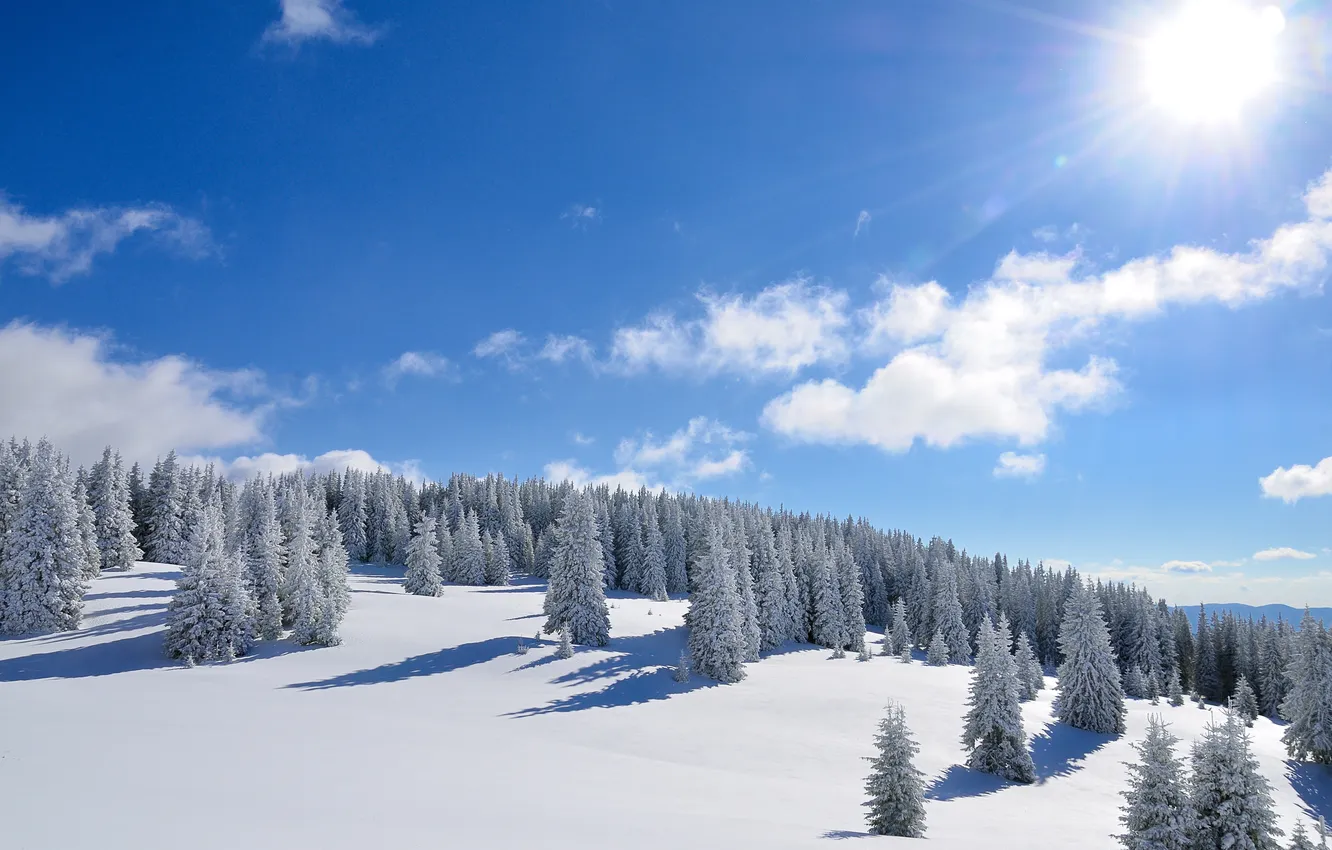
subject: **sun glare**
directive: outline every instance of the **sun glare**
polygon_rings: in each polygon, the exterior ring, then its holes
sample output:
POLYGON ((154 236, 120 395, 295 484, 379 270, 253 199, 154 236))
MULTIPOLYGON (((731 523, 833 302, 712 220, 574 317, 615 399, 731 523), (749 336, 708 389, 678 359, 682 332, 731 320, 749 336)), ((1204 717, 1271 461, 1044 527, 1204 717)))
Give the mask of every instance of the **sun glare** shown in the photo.
POLYGON ((1256 7, 1232 0, 1194 0, 1145 43, 1144 82, 1152 103, 1184 122, 1206 122, 1236 119, 1245 105, 1277 79, 1276 40, 1286 23, 1281 10, 1274 6, 1256 7))

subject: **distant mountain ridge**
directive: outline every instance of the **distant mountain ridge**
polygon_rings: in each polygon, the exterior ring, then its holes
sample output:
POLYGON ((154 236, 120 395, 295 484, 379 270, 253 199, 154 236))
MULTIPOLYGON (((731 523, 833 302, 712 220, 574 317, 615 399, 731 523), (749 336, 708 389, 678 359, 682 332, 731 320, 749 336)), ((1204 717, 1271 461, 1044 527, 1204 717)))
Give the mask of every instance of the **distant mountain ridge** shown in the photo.
MULTIPOLYGON (((1256 622, 1265 616, 1270 621, 1274 622, 1279 618, 1295 626, 1303 619, 1304 609, 1282 604, 1273 604, 1257 606, 1237 603, 1209 603, 1205 605, 1209 616, 1214 611, 1220 614, 1230 610, 1238 619, 1247 619, 1251 617, 1256 622)), ((1310 612, 1314 618, 1319 620, 1326 626, 1332 625, 1332 608, 1311 608, 1310 612)), ((1197 625, 1198 605, 1182 606, 1187 614, 1192 625, 1196 629, 1197 625)))

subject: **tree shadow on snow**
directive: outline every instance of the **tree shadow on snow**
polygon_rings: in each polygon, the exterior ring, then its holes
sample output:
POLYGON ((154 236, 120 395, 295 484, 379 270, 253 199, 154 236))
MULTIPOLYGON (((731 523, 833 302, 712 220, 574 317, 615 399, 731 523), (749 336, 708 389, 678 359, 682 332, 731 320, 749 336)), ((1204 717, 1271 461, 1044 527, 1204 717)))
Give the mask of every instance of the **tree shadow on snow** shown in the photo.
POLYGON ((154 631, 130 637, 83 646, 7 659, 0 659, 0 682, 12 682, 45 679, 61 679, 95 677, 135 671, 177 666, 177 662, 166 657, 163 650, 163 638, 160 632, 154 631))
POLYGON ((159 590, 138 590, 119 592, 111 592, 89 593, 84 596, 85 600, 121 599, 166 598, 175 595, 175 589, 161 589, 159 590))
POLYGON ((161 605, 134 616, 110 620, 93 625, 86 625, 74 630, 54 633, 34 639, 34 643, 46 644, 61 643, 82 638, 103 636, 149 628, 158 628, 165 625, 167 616, 167 606, 161 605))
POLYGON ((513 654, 520 638, 516 636, 504 636, 461 645, 407 658, 401 661, 336 676, 323 680, 293 683, 283 686, 289 689, 314 690, 389 683, 450 672, 513 654))
MULTIPOLYGON (((509 713, 511 717, 526 717, 599 708, 619 707, 665 699, 675 695, 720 684, 694 673, 687 682, 675 682, 674 669, 686 644, 686 630, 682 625, 643 635, 612 638, 608 646, 594 650, 611 654, 576 670, 556 677, 551 683, 566 686, 575 686, 607 681, 604 687, 571 695, 540 706, 509 713)), ((541 661, 527 666, 537 666, 541 661)))
POLYGON ((822 838, 834 840, 843 840, 865 838, 875 838, 880 837, 871 833, 858 831, 844 830, 830 830, 822 834, 822 838))
POLYGON ((974 770, 962 765, 953 765, 949 769, 926 788, 924 795, 926 800, 944 801, 962 798, 982 796, 994 793, 1015 784, 995 775, 974 770))
POLYGON ((1048 725, 1039 733, 1032 738, 1031 749, 1038 785, 1052 778, 1069 775, 1084 767, 1086 758, 1114 740, 1114 736, 1074 728, 1063 723, 1056 722, 1048 725))
POLYGON ((1287 760, 1287 778, 1300 798, 1306 813, 1313 819, 1323 818, 1332 821, 1332 766, 1287 760))
POLYGON ((180 570, 143 571, 134 570, 126 571, 105 571, 100 573, 98 578, 102 580, 133 578, 145 578, 169 581, 176 581, 181 575, 180 570))

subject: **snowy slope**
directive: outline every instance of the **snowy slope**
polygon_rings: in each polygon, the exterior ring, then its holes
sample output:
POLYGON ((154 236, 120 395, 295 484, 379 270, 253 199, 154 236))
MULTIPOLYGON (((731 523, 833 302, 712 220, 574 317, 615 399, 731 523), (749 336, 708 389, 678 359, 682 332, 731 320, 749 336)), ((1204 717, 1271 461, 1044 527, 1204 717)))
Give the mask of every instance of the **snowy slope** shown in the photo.
MULTIPOLYGON (((518 639, 533 643, 543 599, 540 585, 447 590, 439 599, 405 596, 394 570, 358 567, 342 647, 307 649, 276 642, 233 664, 183 669, 161 654, 161 628, 175 573, 171 567, 143 563, 133 573, 108 575, 94 582, 82 631, 0 643, 0 845, 31 850, 101 848, 529 848, 828 847, 863 835, 862 785, 875 724, 888 697, 903 702, 922 750, 918 765, 935 780, 927 807, 929 845, 946 848, 1111 848, 1130 738, 1141 735, 1149 711, 1161 711, 1186 740, 1198 734, 1209 712, 1131 701, 1130 735, 1117 741, 1048 724, 1050 691, 1024 711, 1041 783, 1028 787, 1008 786, 962 769, 959 739, 968 670, 903 664, 890 658, 830 660, 825 650, 794 649, 749 667, 749 678, 735 686, 672 682, 670 670, 684 645, 683 603, 614 598, 612 645, 555 661, 552 641, 515 655, 518 639)), ((1301 809, 1332 815, 1332 780, 1325 769, 1286 766, 1275 725, 1260 719, 1253 733, 1286 830, 1301 809)), ((909 840, 868 838, 876 846, 909 846, 909 840)))

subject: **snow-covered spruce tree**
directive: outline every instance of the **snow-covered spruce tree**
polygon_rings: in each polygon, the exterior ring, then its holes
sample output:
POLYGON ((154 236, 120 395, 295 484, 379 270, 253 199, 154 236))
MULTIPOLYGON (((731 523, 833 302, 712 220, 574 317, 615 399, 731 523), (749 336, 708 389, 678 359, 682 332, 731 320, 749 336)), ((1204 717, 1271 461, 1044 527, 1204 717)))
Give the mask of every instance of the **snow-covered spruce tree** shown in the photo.
POLYGON ((486 560, 485 583, 492 586, 508 586, 510 582, 510 573, 512 562, 510 550, 503 535, 495 535, 486 560))
POLYGON ((334 646, 341 643, 339 629, 343 618, 350 605, 350 593, 347 583, 348 566, 349 562, 336 513, 330 510, 324 513, 316 528, 315 538, 316 552, 316 572, 321 594, 320 614, 314 637, 313 643, 325 646, 334 646))
POLYGON ((1023 632, 1018 639, 1018 644, 1014 659, 1019 681, 1020 698, 1024 701, 1033 700, 1044 687, 1044 677, 1042 668, 1036 658, 1029 639, 1023 632))
POLYGON ((1166 685, 1166 694, 1170 705, 1178 707, 1183 705, 1184 697, 1178 668, 1171 668, 1170 675, 1166 685))
POLYGON ((942 630, 937 628, 928 648, 926 658, 926 663, 933 666, 944 666, 950 663, 948 644, 942 630))
POLYGON ((675 682, 680 683, 687 682, 690 677, 690 663, 687 652, 682 650, 676 667, 674 668, 672 677, 675 682))
POLYGON ((1257 698, 1246 677, 1241 675, 1237 681, 1235 692, 1230 699, 1230 709, 1241 717, 1246 726, 1251 726, 1259 714, 1257 698))
POLYGON ((199 519, 192 530, 188 550, 175 593, 168 607, 165 649, 169 656, 185 660, 189 664, 211 661, 228 661, 245 654, 252 642, 252 624, 248 614, 249 602, 241 582, 241 564, 238 554, 226 551, 220 505, 212 499, 203 508, 199 519))
POLYGON ((485 578, 485 559, 477 516, 469 510, 465 510, 463 520, 454 538, 454 563, 451 572, 454 581, 462 585, 477 586, 484 584, 485 578))
POLYGON ((567 626, 572 642, 583 645, 604 646, 609 642, 609 615, 604 593, 604 562, 599 537, 599 527, 591 494, 572 491, 567 495, 555 532, 555 550, 551 561, 550 576, 544 607, 548 617, 543 630, 550 635, 567 626))
POLYGON ((449 571, 453 560, 453 545, 452 536, 444 512, 441 510, 434 515, 436 522, 436 550, 440 560, 439 568, 442 581, 452 581, 449 571))
POLYGON ((645 503, 642 515, 644 550, 644 566, 640 589, 644 595, 656 601, 664 601, 668 600, 667 589, 668 579, 663 535, 659 529, 655 507, 650 499, 645 503))
POLYGON ((1100 603, 1093 588, 1088 585, 1078 585, 1065 604, 1065 613, 1058 641, 1065 660, 1059 667, 1057 684, 1058 694, 1053 705, 1055 717, 1073 727, 1106 734, 1120 734, 1124 731, 1126 713, 1118 668, 1116 664, 1107 625, 1101 614, 1100 603))
POLYGON ((764 519, 753 533, 751 541, 756 572, 755 595, 760 633, 760 651, 768 651, 779 646, 789 638, 793 629, 791 618, 792 603, 787 596, 787 584, 783 577, 775 546, 771 525, 764 519))
POLYGON ((743 664, 747 647, 740 601, 720 525, 715 520, 710 522, 705 548, 700 554, 694 568, 693 585, 686 621, 689 631, 688 644, 695 671, 724 683, 738 682, 746 676, 743 664))
POLYGON ((934 583, 936 593, 934 601, 934 621, 936 628, 936 635, 941 635, 946 643, 949 662, 954 663, 966 663, 970 661, 971 651, 969 634, 963 618, 963 612, 958 593, 957 570, 951 563, 944 561, 934 583))
POLYGON ((1318 850, 1318 847, 1314 844, 1310 838, 1302 820, 1297 820, 1292 833, 1292 840, 1288 850, 1318 850))
POLYGON ((1150 716, 1144 741, 1132 744, 1139 757, 1138 762, 1129 764, 1128 789, 1120 793, 1125 800, 1120 819, 1126 831, 1118 837, 1125 850, 1190 850, 1194 849, 1195 829, 1192 805, 1181 762, 1173 750, 1178 741, 1158 715, 1150 716))
POLYGON ((904 647, 909 650, 913 645, 913 641, 904 599, 900 597, 896 601, 893 608, 893 622, 891 634, 894 647, 900 652, 904 647))
POLYGON ((840 542, 835 549, 835 564, 842 603, 842 619, 847 648, 859 653, 864 648, 867 625, 864 614, 865 601, 860 578, 860 571, 856 564, 850 547, 840 542))
POLYGON ((904 663, 910 663, 913 659, 913 649, 912 644, 908 643, 901 646, 898 651, 898 658, 904 663))
POLYGON ((135 524, 131 509, 129 483, 120 457, 108 446, 104 451, 102 460, 92 468, 90 499, 95 516, 95 525, 102 570, 110 571, 126 571, 144 557, 134 536, 135 524))
POLYGON ((746 646, 744 660, 748 662, 757 662, 760 656, 761 636, 758 620, 758 610, 754 595, 752 575, 749 564, 750 556, 743 528, 728 517, 724 521, 726 530, 724 536, 732 573, 735 578, 737 596, 739 600, 743 632, 746 646))
POLYGON ((287 495, 294 500, 290 538, 285 543, 287 561, 284 578, 284 620, 292 625, 292 637, 302 645, 313 644, 316 639, 319 619, 323 605, 323 597, 317 574, 317 554, 314 540, 315 508, 304 488, 295 488, 287 495))
POLYGON ((366 527, 368 519, 366 500, 365 478, 363 473, 357 470, 347 469, 342 499, 338 507, 340 528, 345 542, 346 549, 350 559, 359 562, 365 562, 369 556, 366 527))
POLYGON ((970 752, 967 764, 972 769, 997 775, 1015 782, 1030 783, 1035 781, 1035 771, 1023 728, 1016 669, 1007 645, 1007 624, 1003 621, 998 632, 991 626, 988 618, 983 618, 977 640, 978 652, 973 672, 962 743, 970 752))
POLYGON ((73 497, 78 515, 78 529, 84 555, 84 576, 89 579, 97 577, 101 570, 101 559, 96 536, 96 518, 88 500, 87 473, 81 468, 74 483, 73 497))
POLYGON ((1290 723, 1283 733, 1282 740, 1291 758, 1332 765, 1332 637, 1306 607, 1296 638, 1288 674, 1291 685, 1289 692, 1281 706, 1281 716, 1290 723))
POLYGON ((667 589, 669 593, 685 593, 688 589, 688 582, 686 564, 686 543, 681 512, 677 501, 672 500, 667 503, 665 523, 663 530, 663 547, 667 578, 667 589))
POLYGON ((278 520, 274 489, 271 485, 255 482, 250 489, 250 498, 254 501, 252 523, 245 531, 243 549, 246 567, 247 585, 251 597, 255 632, 262 640, 273 640, 282 636, 283 614, 279 595, 282 587, 282 564, 284 553, 281 527, 278 520))
POLYGON ((157 462, 150 476, 147 509, 148 517, 147 540, 144 547, 148 558, 154 562, 178 564, 185 558, 188 530, 186 517, 187 487, 173 451, 163 460, 157 462))
POLYGON ((813 638, 817 645, 833 648, 843 648, 847 642, 846 632, 842 614, 842 599, 837 585, 831 556, 821 543, 816 542, 813 550, 812 573, 813 638))
POLYGON ((559 640, 555 657, 561 659, 567 659, 572 657, 574 653, 572 638, 570 629, 567 623, 560 627, 559 632, 559 640))
POLYGON ((4 590, 3 609, 0 613, 0 632, 11 634, 43 633, 77 628, 81 621, 84 595, 88 588, 85 570, 87 554, 79 528, 80 513, 73 496, 73 486, 61 460, 50 443, 42 439, 32 453, 21 482, 13 517, 7 530, 0 565, 0 587, 4 590))
POLYGON ((1202 737, 1195 743, 1193 753, 1192 800, 1197 824, 1196 847, 1230 850, 1279 850, 1278 838, 1282 833, 1277 827, 1269 785, 1259 772, 1258 762, 1251 752, 1248 734, 1241 719, 1229 712, 1223 723, 1209 723, 1202 737))
POLYGON ((871 834, 919 838, 925 835, 924 774, 915 767, 914 758, 920 750, 907 727, 903 706, 891 702, 875 736, 876 756, 865 758, 873 765, 865 786, 868 799, 864 804, 868 809, 867 818, 871 834))
POLYGON ((1134 698, 1143 698, 1147 696, 1146 691, 1146 682, 1141 668, 1136 665, 1129 668, 1123 680, 1123 689, 1126 696, 1134 698))
POLYGON ((435 531, 437 523, 433 517, 425 516, 416 525, 413 537, 409 543, 406 558, 406 572, 404 578, 404 590, 412 595, 438 596, 442 590, 439 569, 440 560, 437 548, 438 544, 435 531))

